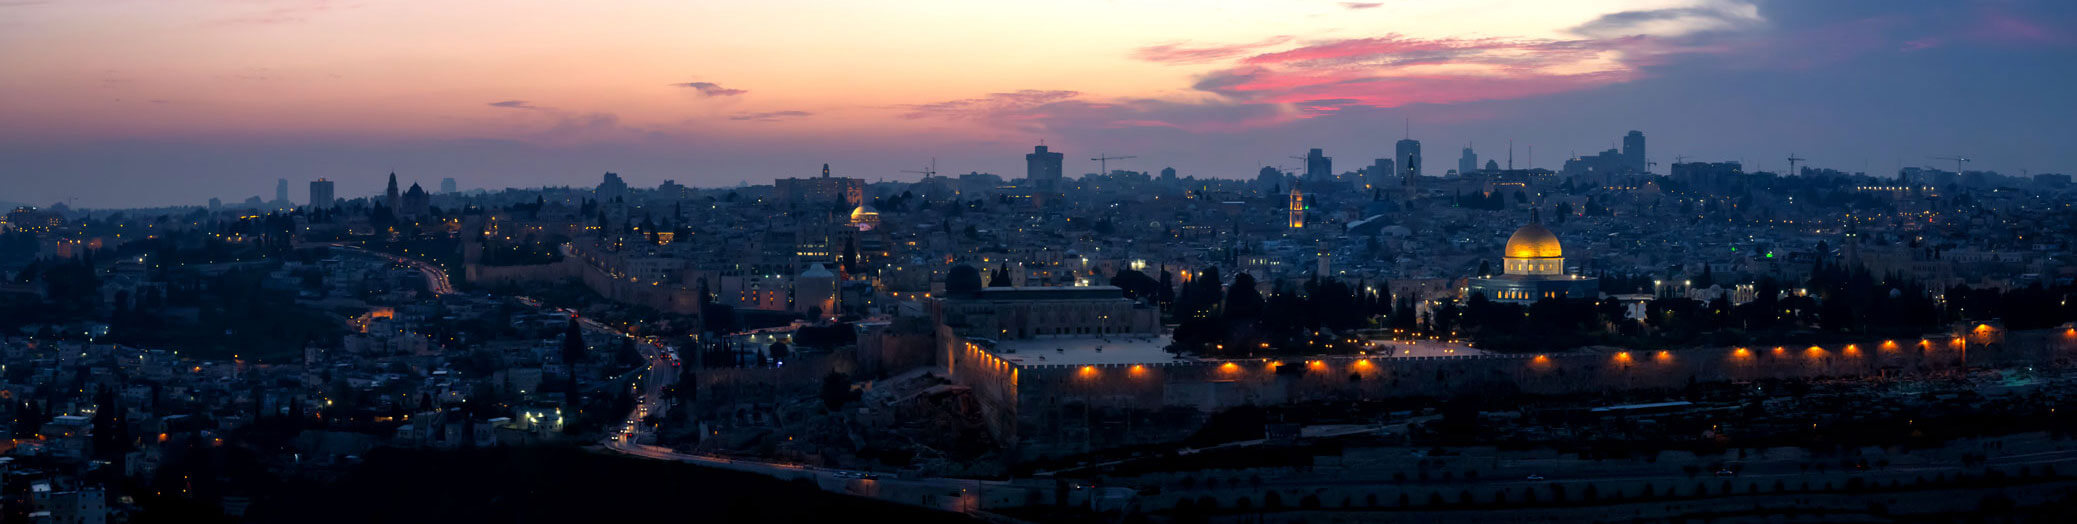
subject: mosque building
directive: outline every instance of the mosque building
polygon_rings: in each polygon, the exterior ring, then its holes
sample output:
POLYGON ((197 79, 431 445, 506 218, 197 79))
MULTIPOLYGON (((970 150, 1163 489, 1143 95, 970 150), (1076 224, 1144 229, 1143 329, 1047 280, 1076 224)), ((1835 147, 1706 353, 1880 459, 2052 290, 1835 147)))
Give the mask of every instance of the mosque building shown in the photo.
POLYGON ((1561 243, 1557 236, 1533 217, 1530 223, 1519 228, 1507 241, 1504 253, 1503 274, 1471 279, 1466 297, 1483 294, 1489 300, 1524 304, 1546 299, 1593 299, 1599 297, 1598 279, 1567 274, 1561 243))

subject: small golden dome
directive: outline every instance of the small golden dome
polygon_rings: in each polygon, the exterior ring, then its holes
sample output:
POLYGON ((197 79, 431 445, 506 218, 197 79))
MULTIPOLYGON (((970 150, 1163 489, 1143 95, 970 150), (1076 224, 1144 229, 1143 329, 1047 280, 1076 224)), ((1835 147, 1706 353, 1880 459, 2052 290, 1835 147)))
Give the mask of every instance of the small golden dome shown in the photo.
POLYGON ((1505 258, 1559 258, 1563 256, 1560 241, 1552 232, 1539 223, 1532 222, 1518 229, 1508 240, 1505 250, 1505 258))
POLYGON ((856 222, 870 220, 878 220, 879 213, 869 205, 862 205, 855 208, 851 213, 850 217, 852 221, 856 222))

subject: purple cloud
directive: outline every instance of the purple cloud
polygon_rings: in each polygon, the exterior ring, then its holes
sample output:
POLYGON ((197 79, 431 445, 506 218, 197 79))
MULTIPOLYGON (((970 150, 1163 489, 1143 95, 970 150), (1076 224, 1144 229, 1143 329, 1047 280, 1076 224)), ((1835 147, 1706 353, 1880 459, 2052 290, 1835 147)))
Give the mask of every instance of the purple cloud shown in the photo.
POLYGON ((900 116, 906 119, 916 119, 934 117, 969 119, 995 117, 1009 115, 1047 104, 1079 97, 1080 92, 1068 90, 1045 90, 1027 89, 1013 92, 991 93, 986 96, 933 103, 901 106, 908 111, 900 116))
POLYGON ((727 118, 736 121, 769 122, 811 116, 811 112, 795 110, 784 110, 780 111, 744 113, 733 115, 727 118))
POLYGON ((1722 8, 1678 8, 1626 11, 1604 15, 1568 30, 1572 34, 1595 38, 1610 38, 1637 35, 1681 35, 1707 31, 1718 31, 1746 27, 1761 22, 1757 12, 1726 7, 1722 8))
POLYGON ((524 100, 505 100, 487 104, 490 106, 500 108, 530 110, 542 109, 533 105, 529 102, 524 100))
POLYGON ((673 86, 695 89, 701 97, 731 96, 735 96, 747 93, 747 90, 741 89, 725 88, 715 83, 714 82, 692 82, 673 84, 673 86))

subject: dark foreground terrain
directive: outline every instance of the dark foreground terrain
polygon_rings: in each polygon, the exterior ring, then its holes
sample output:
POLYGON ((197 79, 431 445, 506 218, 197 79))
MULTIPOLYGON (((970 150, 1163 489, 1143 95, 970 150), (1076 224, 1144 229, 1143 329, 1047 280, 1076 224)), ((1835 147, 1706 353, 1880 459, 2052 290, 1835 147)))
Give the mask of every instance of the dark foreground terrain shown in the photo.
POLYGON ((377 450, 364 464, 335 483, 310 485, 287 496, 255 501, 248 522, 340 523, 469 522, 526 523, 613 522, 837 522, 861 519, 924 524, 972 522, 962 516, 826 493, 811 487, 750 474, 597 454, 570 448, 522 448, 444 452, 377 450))

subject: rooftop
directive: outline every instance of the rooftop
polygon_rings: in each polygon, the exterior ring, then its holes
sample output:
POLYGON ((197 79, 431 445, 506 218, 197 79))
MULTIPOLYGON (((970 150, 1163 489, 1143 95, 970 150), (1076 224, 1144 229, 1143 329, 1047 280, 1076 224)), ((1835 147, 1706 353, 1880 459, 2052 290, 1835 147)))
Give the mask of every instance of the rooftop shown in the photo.
POLYGON ((1066 287, 1052 286, 996 287, 984 288, 977 292, 973 299, 982 300, 1054 300, 1077 299, 1123 299, 1123 290, 1117 287, 1106 285, 1102 286, 1086 286, 1066 287))
POLYGON ((1171 340, 1166 336, 1111 336, 1107 337, 1085 336, 1062 336, 1000 341, 995 343, 992 353, 1003 359, 1022 367, 1045 366, 1160 364, 1187 360, 1165 350, 1171 340))

